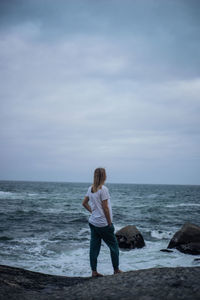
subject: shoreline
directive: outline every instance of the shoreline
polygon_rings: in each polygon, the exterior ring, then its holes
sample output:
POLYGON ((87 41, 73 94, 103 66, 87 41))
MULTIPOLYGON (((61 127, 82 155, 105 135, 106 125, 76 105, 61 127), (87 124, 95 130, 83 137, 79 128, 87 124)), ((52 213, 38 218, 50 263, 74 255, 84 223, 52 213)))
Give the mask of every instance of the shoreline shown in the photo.
POLYGON ((199 283, 200 273, 200 267, 185 267, 163 268, 155 268, 130 271, 115 275, 107 275, 101 278, 81 277, 71 277, 46 274, 8 266, 4 265, 0 265, 0 300, 18 299, 22 300, 45 299, 43 300, 64 299, 74 300, 81 299, 95 299, 93 300, 111 299, 115 300, 126 299, 148 300, 153 299, 193 299, 195 300, 200 299, 200 287, 199 283))

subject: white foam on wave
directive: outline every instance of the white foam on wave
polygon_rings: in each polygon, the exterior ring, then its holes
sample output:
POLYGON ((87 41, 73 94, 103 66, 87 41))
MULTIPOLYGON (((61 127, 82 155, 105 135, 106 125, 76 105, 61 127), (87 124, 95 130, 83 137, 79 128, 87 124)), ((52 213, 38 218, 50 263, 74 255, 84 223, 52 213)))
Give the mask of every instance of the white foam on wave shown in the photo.
POLYGON ((158 195, 159 194, 151 194, 147 196, 147 198, 152 199, 156 198, 158 195))
POLYGON ((178 204, 172 204, 166 205, 167 208, 171 208, 182 207, 192 206, 196 207, 194 206, 200 207, 200 204, 196 203, 182 203, 178 204))
POLYGON ((0 191, 0 198, 2 198, 6 196, 11 196, 13 193, 10 192, 0 191))
POLYGON ((152 230, 151 232, 151 236, 154 238, 156 238, 160 240, 165 239, 171 239, 171 238, 173 234, 172 232, 166 231, 156 230, 152 230))
POLYGON ((53 214, 51 213, 56 214, 57 214, 65 212, 66 211, 62 208, 58 209, 60 208, 41 208, 37 210, 41 212, 44 214, 53 214))
POLYGON ((23 195, 21 193, 11 192, 5 191, 7 192, 3 191, 0 191, 0 199, 6 199, 4 198, 9 199, 17 199, 23 195))
MULTIPOLYGON (((125 271, 144 269, 156 267, 169 267, 192 266, 194 260, 193 256, 181 253, 176 250, 172 253, 167 253, 159 251, 162 247, 166 248, 166 243, 157 243, 147 242, 145 247, 142 249, 136 249, 129 251, 120 251, 120 268, 125 271)), ((55 256, 53 260, 49 260, 38 265, 36 269, 40 271, 45 269, 45 272, 50 273, 61 275, 74 276, 90 276, 91 274, 89 262, 89 244, 87 248, 80 248, 64 253, 56 258, 55 256)), ((105 244, 103 244, 101 250, 98 260, 98 271, 106 275, 109 275, 113 273, 109 250, 105 244)))
MULTIPOLYGON (((50 274, 70 276, 90 276, 91 274, 89 262, 89 239, 84 245, 76 244, 73 249, 67 250, 63 249, 62 253, 57 253, 54 251, 45 251, 45 240, 38 241, 33 239, 35 243, 29 250, 27 254, 26 246, 25 249, 26 255, 30 256, 26 258, 25 253, 15 264, 16 266, 26 268, 32 270, 50 274)), ((120 251, 120 268, 124 271, 136 270, 159 267, 190 267, 194 265, 194 256, 181 253, 174 249, 172 253, 165 252, 161 252, 160 249, 166 248, 168 243, 167 241, 161 241, 153 242, 147 241, 145 247, 141 249, 135 249, 128 251, 120 251)), ((109 275, 113 273, 109 249, 103 242, 98 260, 98 271, 106 275, 109 275)), ((85 234, 89 234, 86 230, 82 230, 85 234)), ((23 241, 27 243, 27 247, 29 241, 24 239, 23 241)), ((200 258, 200 256, 195 256, 195 258, 200 258)))
MULTIPOLYGON (((144 204, 145 205, 140 204, 142 205, 134 205, 134 208, 143 208, 149 206, 144 204)), ((130 209, 130 208, 129 207, 129 209, 130 209)))
POLYGON ((28 193, 27 195, 30 197, 37 197, 41 194, 35 193, 28 193))
POLYGON ((121 267, 124 271, 144 269, 148 268, 163 267, 188 267, 193 266, 194 259, 195 258, 191 255, 184 254, 175 249, 172 253, 165 252, 161 252, 160 250, 167 247, 168 242, 163 241, 155 242, 151 242, 147 242, 145 247, 141 249, 135 249, 131 251, 125 252, 120 252, 121 267))

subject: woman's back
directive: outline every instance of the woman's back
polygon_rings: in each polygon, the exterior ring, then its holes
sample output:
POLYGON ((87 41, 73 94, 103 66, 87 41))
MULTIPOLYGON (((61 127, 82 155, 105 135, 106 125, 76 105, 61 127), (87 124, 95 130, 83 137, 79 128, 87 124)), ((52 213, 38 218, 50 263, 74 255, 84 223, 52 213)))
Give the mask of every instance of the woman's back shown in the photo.
POLYGON ((112 210, 110 201, 110 197, 109 192, 107 187, 103 185, 102 187, 95 192, 93 192, 93 188, 94 187, 90 186, 86 195, 87 196, 89 197, 89 201, 92 211, 92 213, 89 219, 89 222, 93 225, 99 227, 107 226, 108 225, 103 209, 102 205, 102 201, 107 200, 108 200, 108 205, 110 213, 111 218, 112 220, 112 210))

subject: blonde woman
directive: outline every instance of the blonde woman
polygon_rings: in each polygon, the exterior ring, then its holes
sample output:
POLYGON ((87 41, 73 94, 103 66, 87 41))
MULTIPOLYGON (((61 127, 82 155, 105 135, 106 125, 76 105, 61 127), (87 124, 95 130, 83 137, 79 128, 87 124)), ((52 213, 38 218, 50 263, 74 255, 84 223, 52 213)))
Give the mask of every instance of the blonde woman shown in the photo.
POLYGON ((114 274, 123 272, 119 270, 119 251, 118 244, 116 238, 114 234, 114 227, 112 223, 112 211, 109 192, 108 188, 104 184, 106 177, 106 172, 104 168, 97 168, 94 172, 94 178, 93 185, 89 187, 86 195, 84 199, 82 205, 92 214, 89 218, 89 224, 91 232, 90 249, 90 264, 92 271, 92 277, 104 276, 97 272, 97 259, 100 251, 102 238, 110 250, 111 258, 114 271, 114 274))

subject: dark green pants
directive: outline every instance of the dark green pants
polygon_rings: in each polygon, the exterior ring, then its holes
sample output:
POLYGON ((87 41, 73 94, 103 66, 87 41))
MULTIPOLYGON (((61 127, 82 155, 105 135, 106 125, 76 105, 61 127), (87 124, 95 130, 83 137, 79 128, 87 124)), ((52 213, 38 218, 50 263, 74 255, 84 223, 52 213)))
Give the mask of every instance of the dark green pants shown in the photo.
POLYGON ((119 252, 118 243, 116 238, 114 234, 114 225, 102 227, 97 227, 89 223, 90 228, 91 230, 90 251, 90 264, 92 271, 96 271, 97 265, 97 260, 100 250, 101 246, 101 242, 102 238, 105 243, 106 243, 110 250, 111 257, 112 263, 114 270, 118 269, 119 265, 119 252))

